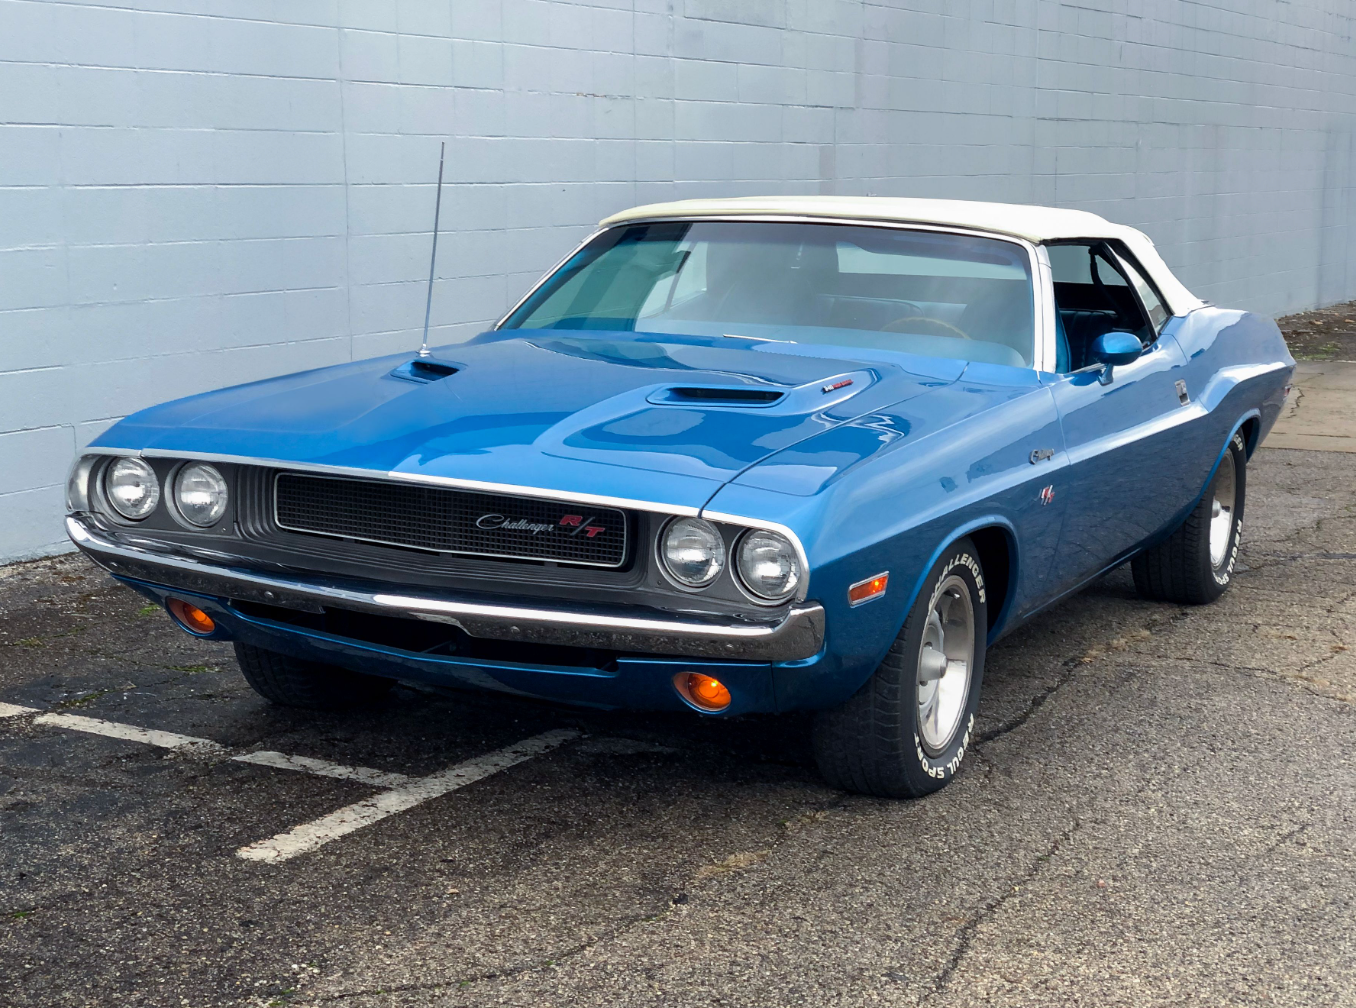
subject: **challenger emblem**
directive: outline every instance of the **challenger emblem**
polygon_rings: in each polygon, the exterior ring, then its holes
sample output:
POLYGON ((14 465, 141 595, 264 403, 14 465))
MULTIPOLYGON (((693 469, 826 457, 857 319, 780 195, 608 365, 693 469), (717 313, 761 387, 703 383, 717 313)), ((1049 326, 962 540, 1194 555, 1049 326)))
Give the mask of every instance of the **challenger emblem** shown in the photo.
POLYGON ((1042 505, 1047 505, 1053 502, 1055 494, 1053 485, 1048 485, 1040 491, 1039 499, 1042 505))
POLYGON ((567 531, 569 535, 576 536, 582 532, 589 540, 607 531, 605 527, 591 524, 595 519, 577 515, 565 515, 555 525, 545 522, 535 522, 524 519, 510 519, 501 514, 492 513, 480 516, 475 523, 476 528, 493 531, 497 530, 530 532, 534 537, 543 532, 567 531))

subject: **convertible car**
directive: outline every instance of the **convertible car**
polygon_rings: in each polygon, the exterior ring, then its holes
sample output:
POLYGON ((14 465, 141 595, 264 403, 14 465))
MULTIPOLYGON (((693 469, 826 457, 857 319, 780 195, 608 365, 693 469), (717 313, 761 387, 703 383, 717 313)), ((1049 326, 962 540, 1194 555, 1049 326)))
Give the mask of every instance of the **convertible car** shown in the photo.
POLYGON ((1244 513, 1247 461, 1281 410, 1294 364, 1273 321, 1198 301, 1171 273, 1144 234, 1089 213, 1029 206, 905 199, 764 197, 644 206, 610 217, 489 331, 455 346, 333 366, 202 394, 145 410, 117 423, 76 461, 69 483, 68 534, 90 558, 161 605, 185 632, 233 643, 244 677, 269 701, 312 708, 373 703, 397 680, 433 682, 599 708, 690 710, 704 716, 814 711, 813 750, 824 778, 843 789, 883 796, 923 796, 956 774, 973 736, 987 645, 1109 569, 1129 561, 1142 595, 1176 603, 1210 603, 1230 584, 1244 513))

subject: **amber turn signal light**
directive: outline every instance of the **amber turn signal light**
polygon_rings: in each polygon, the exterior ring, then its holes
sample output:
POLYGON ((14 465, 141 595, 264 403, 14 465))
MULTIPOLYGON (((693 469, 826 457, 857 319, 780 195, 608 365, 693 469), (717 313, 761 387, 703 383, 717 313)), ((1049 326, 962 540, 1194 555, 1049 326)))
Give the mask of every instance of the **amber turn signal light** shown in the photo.
POLYGON ((697 673, 678 673, 674 679, 676 690, 690 703, 702 711, 717 712, 723 710, 730 706, 732 699, 730 692, 724 684, 712 677, 697 673))
POLYGON ((198 635, 209 635, 215 630, 215 622, 209 615, 200 609, 179 599, 169 599, 166 604, 172 616, 180 626, 189 632, 198 635))
POLYGON ((888 582, 889 575, 887 571, 851 585, 848 590, 848 599, 850 606, 855 606, 880 597, 885 594, 888 582))

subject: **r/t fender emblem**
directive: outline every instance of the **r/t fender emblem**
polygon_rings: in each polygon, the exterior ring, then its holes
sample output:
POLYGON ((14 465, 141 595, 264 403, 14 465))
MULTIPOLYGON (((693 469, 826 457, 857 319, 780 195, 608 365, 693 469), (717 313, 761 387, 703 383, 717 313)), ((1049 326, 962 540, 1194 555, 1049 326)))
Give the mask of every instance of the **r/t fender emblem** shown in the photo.
POLYGON ((1049 505, 1054 499, 1055 493, 1053 485, 1048 485, 1040 491, 1039 498, 1042 505, 1049 505))

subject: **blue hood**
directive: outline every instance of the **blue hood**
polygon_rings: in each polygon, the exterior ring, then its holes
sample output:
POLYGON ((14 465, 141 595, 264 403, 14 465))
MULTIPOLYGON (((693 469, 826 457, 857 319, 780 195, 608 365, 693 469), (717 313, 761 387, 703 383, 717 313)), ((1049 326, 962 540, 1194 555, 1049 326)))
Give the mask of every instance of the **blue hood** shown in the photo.
POLYGON ((398 376, 411 354, 334 366, 201 394, 142 411, 117 424, 97 442, 98 446, 234 456, 456 478, 700 507, 723 484, 763 458, 855 417, 954 382, 965 367, 961 362, 845 349, 729 338, 518 330, 485 333, 468 343, 442 348, 433 355, 457 371, 428 382, 398 376), (756 402, 736 400, 753 393, 756 402))

